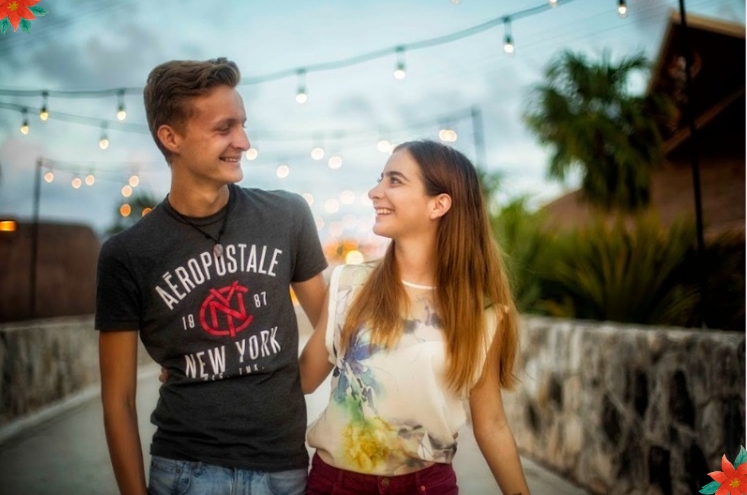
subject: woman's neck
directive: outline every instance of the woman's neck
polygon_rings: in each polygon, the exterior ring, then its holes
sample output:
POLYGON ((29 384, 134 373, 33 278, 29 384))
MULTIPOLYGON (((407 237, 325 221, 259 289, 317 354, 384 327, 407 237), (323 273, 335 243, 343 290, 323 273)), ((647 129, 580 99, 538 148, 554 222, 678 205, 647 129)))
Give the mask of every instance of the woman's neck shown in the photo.
POLYGON ((435 286, 436 260, 434 253, 435 249, 431 244, 413 240, 409 242, 405 241, 399 241, 394 243, 395 259, 401 279, 413 284, 424 286, 435 286))

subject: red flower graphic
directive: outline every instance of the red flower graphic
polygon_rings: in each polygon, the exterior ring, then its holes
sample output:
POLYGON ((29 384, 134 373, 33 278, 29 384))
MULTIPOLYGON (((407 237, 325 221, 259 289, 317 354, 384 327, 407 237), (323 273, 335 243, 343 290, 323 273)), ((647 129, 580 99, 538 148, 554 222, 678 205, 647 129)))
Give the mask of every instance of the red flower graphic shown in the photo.
POLYGON ((28 9, 42 0, 0 0, 0 20, 7 17, 15 32, 16 31, 22 18, 28 20, 35 20, 35 15, 28 9))
POLYGON ((731 462, 723 454, 722 461, 722 472, 716 471, 709 473, 709 476, 722 485, 715 492, 716 495, 741 495, 747 492, 747 463, 742 463, 735 469, 731 462))

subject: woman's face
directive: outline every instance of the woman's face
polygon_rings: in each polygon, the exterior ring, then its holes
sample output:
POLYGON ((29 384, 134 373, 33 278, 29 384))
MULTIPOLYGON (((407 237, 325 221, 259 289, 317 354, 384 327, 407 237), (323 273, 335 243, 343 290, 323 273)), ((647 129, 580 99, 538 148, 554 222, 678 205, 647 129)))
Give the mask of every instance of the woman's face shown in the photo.
POLYGON ((377 185, 369 191, 368 196, 372 200, 376 215, 375 223, 373 230, 375 234, 396 240, 434 233, 437 225, 437 218, 433 218, 432 214, 434 198, 427 195, 419 165, 405 148, 393 153, 387 162, 377 185))

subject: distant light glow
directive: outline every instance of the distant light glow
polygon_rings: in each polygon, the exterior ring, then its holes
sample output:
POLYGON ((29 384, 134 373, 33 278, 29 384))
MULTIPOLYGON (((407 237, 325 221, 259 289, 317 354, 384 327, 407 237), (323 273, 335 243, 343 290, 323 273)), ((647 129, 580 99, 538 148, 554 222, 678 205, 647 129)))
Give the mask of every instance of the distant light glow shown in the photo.
POLYGON ((131 213, 132 210, 130 205, 125 203, 126 204, 121 205, 120 209, 119 210, 121 216, 124 217, 128 217, 131 213))
POLYGON ((341 167, 343 163, 343 160, 341 156, 335 155, 329 158, 328 165, 331 169, 337 169, 341 167))
POLYGON ((129 178, 128 182, 131 187, 137 187, 139 184, 139 178, 137 175, 133 175, 129 178))
POLYGON ((44 180, 48 183, 49 183, 53 182, 54 178, 54 173, 50 171, 50 172, 45 173, 44 178, 44 180))
POLYGON ((345 256, 345 264, 360 264, 364 262, 364 256, 360 251, 356 250, 350 250, 345 256))
POLYGON ((246 158, 251 161, 256 159, 258 156, 258 152, 256 148, 250 148, 250 149, 246 151, 246 158))
POLYGON ((341 203, 349 205, 354 203, 355 201, 356 196, 354 192, 350 190, 344 190, 340 195, 340 199, 341 203))
POLYGON ((72 179, 71 184, 74 189, 78 189, 80 188, 82 184, 82 180, 78 177, 76 177, 72 179))
POLYGON ((343 227, 347 230, 353 230, 356 226, 357 222, 357 218, 356 216, 351 214, 348 214, 343 217, 342 222, 343 227))
POLYGON ((325 212, 330 213, 336 213, 339 209, 339 202, 335 199, 329 199, 324 203, 324 208, 325 212))
POLYGON ((305 199, 309 206, 313 205, 314 203, 314 196, 310 193, 306 192, 308 193, 303 193, 302 196, 305 199))
POLYGON ((126 198, 131 196, 133 192, 132 188, 128 185, 125 185, 121 190, 121 194, 126 198))
POLYGON ((89 174, 85 177, 85 181, 86 185, 91 186, 95 183, 95 178, 93 174, 89 174))
POLYGON ((341 223, 337 221, 333 222, 331 222, 328 228, 328 231, 331 236, 336 237, 341 237, 343 233, 343 227, 341 223))
POLYGON ((377 143, 377 148, 380 152, 385 153, 391 153, 394 145, 384 138, 377 143))
POLYGON ((102 137, 99 142, 99 145, 102 150, 106 150, 109 146, 109 141, 106 137, 102 137))
POLYGON ((277 177, 283 179, 281 178, 285 178, 289 176, 290 170, 288 165, 283 164, 278 167, 276 173, 277 177))
POLYGON ((152 208, 146 207, 142 210, 141 216, 145 216, 146 215, 152 211, 152 208))
POLYGON ((5 232, 13 232, 17 230, 17 223, 16 221, 8 220, 3 220, 5 221, 0 221, 0 231, 5 232))
POLYGON ((311 154, 312 159, 317 160, 321 160, 324 156, 324 152, 323 148, 319 147, 316 147, 312 149, 311 154))
POLYGON ((316 216, 314 217, 317 230, 320 231, 323 229, 324 225, 325 224, 323 219, 320 217, 316 216))
POLYGON ((446 142, 456 142, 458 137, 456 131, 449 129, 441 129, 438 134, 441 141, 446 142))

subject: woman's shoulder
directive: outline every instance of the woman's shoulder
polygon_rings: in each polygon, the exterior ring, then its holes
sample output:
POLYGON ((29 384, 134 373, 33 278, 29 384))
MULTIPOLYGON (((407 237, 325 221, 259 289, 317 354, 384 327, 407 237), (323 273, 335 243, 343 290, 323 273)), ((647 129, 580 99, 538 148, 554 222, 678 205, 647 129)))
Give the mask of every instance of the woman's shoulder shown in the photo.
POLYGON ((354 287, 363 285, 366 281, 373 270, 377 265, 379 261, 377 260, 358 264, 345 264, 337 266, 333 273, 333 277, 336 277, 337 284, 339 288, 348 287, 354 287))

